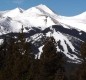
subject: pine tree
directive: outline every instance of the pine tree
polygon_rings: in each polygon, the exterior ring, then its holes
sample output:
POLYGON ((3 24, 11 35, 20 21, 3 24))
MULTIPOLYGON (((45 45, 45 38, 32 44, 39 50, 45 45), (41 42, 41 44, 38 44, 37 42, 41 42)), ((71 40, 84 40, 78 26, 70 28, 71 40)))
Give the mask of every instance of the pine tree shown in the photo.
POLYGON ((63 78, 65 78, 65 75, 63 74, 65 74, 61 67, 57 70, 57 73, 55 75, 55 80, 68 80, 63 78))
POLYGON ((33 61, 35 58, 34 54, 33 53, 32 46, 31 48, 31 43, 30 42, 26 42, 24 33, 23 32, 23 27, 22 25, 21 33, 19 33, 18 40, 17 39, 18 51, 21 55, 22 53, 21 62, 21 66, 19 67, 20 69, 20 76, 22 80, 27 79, 29 79, 31 75, 30 73, 30 69, 32 65, 33 67, 33 61))
POLYGON ((86 42, 84 42, 81 46, 81 52, 80 52, 83 60, 81 66, 79 67, 83 69, 81 69, 81 74, 82 80, 85 80, 86 78, 86 42))
POLYGON ((6 49, 7 45, 6 36, 3 42, 0 46, 0 69, 4 67, 4 63, 6 54, 6 49))
POLYGON ((84 42, 83 44, 82 42, 80 53, 82 58, 85 63, 86 61, 86 42, 84 42))
POLYGON ((63 54, 62 52, 58 52, 58 64, 57 71, 55 75, 55 80, 68 80, 66 75, 66 71, 64 66, 65 64, 65 59, 64 61, 63 57, 62 53, 63 54))
POLYGON ((7 40, 5 36, 3 43, 0 45, 0 80, 4 80, 5 78, 4 77, 5 71, 4 70, 6 62, 6 58, 7 46, 7 40))
POLYGON ((86 42, 82 43, 80 52, 81 56, 82 60, 83 59, 80 65, 79 66, 79 67, 76 73, 76 79, 81 80, 86 80, 86 42), (78 74, 78 75, 77 76, 77 74, 78 74))
POLYGON ((47 40, 44 45, 43 49, 43 53, 41 54, 40 61, 40 66, 41 64, 40 68, 41 66, 40 72, 40 76, 41 80, 53 80, 54 78, 54 74, 56 73, 57 69, 57 64, 58 58, 56 46, 56 43, 53 37, 49 37, 51 38, 47 38, 47 40))

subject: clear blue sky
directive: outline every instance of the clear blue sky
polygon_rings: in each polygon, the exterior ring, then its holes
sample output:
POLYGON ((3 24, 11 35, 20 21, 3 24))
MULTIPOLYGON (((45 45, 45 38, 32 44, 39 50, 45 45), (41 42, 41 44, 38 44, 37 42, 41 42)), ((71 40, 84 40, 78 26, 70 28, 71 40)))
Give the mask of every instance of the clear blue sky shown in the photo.
POLYGON ((85 11, 86 11, 86 0, 0 0, 0 10, 7 10, 12 9, 18 7, 20 7, 24 9, 27 9, 31 7, 36 6, 40 4, 43 4, 47 6, 51 9, 58 14, 65 16, 71 16, 79 14, 85 11))

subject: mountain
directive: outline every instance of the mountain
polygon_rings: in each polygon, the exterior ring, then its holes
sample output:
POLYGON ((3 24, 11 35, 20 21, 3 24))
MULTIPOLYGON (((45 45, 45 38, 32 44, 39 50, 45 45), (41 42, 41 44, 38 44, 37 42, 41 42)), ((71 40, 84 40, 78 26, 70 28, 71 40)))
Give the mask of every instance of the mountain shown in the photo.
POLYGON ((28 9, 26 10, 20 9, 22 8, 17 8, 12 10, 2 11, 0 11, 0 33, 1 37, 4 35, 8 35, 13 34, 15 37, 15 35, 16 33, 20 32, 22 25, 24 26, 24 31, 26 35, 27 41, 31 41, 34 46, 33 45, 36 54, 39 55, 39 59, 42 51, 43 43, 43 41, 47 38, 45 37, 53 36, 55 39, 57 43, 57 50, 58 52, 62 52, 64 56, 64 58, 68 60, 68 62, 77 63, 79 63, 81 59, 80 56, 80 47, 81 43, 85 41, 86 39, 86 21, 86 12, 83 13, 75 16, 69 17, 59 15, 55 13, 50 9, 46 6, 41 4, 41 5, 36 6, 28 9), (14 32, 15 34, 11 33, 12 32, 14 32), (40 54, 37 54, 38 53, 40 54))

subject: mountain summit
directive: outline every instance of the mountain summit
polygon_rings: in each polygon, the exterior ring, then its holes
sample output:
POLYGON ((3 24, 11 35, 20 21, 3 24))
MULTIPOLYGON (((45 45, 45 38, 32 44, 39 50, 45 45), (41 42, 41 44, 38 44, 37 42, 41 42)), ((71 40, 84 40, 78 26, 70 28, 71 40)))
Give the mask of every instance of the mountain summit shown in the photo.
POLYGON ((20 8, 15 8, 15 9, 7 11, 7 12, 2 15, 5 17, 15 17, 21 14, 21 12, 22 14, 24 10, 20 8))

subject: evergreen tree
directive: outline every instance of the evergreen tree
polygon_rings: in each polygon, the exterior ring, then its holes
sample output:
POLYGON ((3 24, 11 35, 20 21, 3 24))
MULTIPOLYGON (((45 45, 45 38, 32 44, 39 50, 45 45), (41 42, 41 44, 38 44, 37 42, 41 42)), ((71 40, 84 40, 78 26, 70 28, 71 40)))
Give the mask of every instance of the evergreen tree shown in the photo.
POLYGON ((68 79, 65 79, 65 75, 63 74, 65 74, 61 67, 57 70, 57 73, 55 75, 55 80, 66 80, 68 79))
POLYGON ((63 53, 62 52, 58 52, 58 64, 57 71, 55 75, 55 80, 68 80, 66 75, 66 71, 64 66, 65 62, 65 60, 63 58, 63 53))
POLYGON ((0 46, 0 80, 4 80, 4 73, 5 71, 4 70, 6 62, 6 58, 7 46, 7 41, 6 36, 3 42, 0 46))
POLYGON ((81 80, 86 80, 86 42, 82 43, 80 52, 81 56, 82 60, 83 59, 80 65, 79 66, 79 67, 76 73, 76 79, 81 80))
POLYGON ((31 65, 29 73, 29 79, 27 80, 40 80, 40 68, 39 64, 40 60, 38 59, 34 59, 31 65))
POLYGON ((81 72, 80 78, 83 78, 79 80, 85 80, 86 78, 86 42, 84 42, 81 46, 81 52, 80 52, 83 60, 80 66, 81 70, 80 68, 80 74, 81 72))
POLYGON ((57 69, 58 58, 56 46, 56 43, 53 37, 49 37, 51 38, 47 38, 47 40, 44 45, 43 49, 43 53, 41 54, 40 61, 41 66, 39 67, 41 68, 40 71, 40 79, 43 80, 53 80, 54 78, 54 74, 56 73, 57 69))
POLYGON ((0 46, 0 69, 4 67, 4 62, 5 64, 4 60, 5 62, 6 50, 7 45, 6 36, 3 42, 0 46))
POLYGON ((82 42, 80 53, 82 58, 85 63, 86 61, 86 42, 84 42, 83 44, 82 42))
POLYGON ((31 43, 30 42, 26 42, 25 37, 23 31, 23 27, 22 25, 21 33, 19 33, 18 40, 17 39, 18 51, 21 55, 22 53, 21 62, 21 66, 18 68, 20 68, 20 72, 21 76, 20 74, 22 80, 24 80, 27 79, 25 80, 30 79, 31 74, 30 71, 32 65, 33 67, 33 62, 35 58, 34 54, 33 53, 32 46, 31 48, 31 43))

